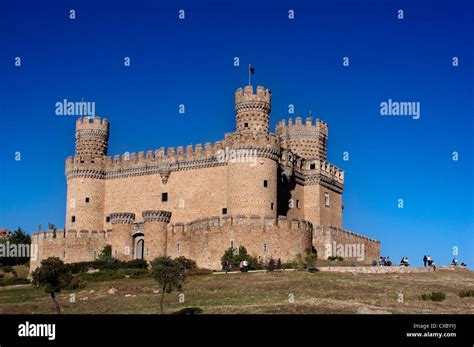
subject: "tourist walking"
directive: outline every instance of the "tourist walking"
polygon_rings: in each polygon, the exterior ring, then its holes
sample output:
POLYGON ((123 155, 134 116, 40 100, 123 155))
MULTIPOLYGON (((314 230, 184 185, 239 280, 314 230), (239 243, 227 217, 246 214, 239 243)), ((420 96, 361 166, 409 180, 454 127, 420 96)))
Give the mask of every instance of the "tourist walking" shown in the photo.
POLYGON ((246 260, 244 260, 243 263, 244 272, 248 272, 248 261, 246 260))
POLYGON ((423 258, 424 267, 428 266, 427 265, 427 257, 425 254, 423 258))

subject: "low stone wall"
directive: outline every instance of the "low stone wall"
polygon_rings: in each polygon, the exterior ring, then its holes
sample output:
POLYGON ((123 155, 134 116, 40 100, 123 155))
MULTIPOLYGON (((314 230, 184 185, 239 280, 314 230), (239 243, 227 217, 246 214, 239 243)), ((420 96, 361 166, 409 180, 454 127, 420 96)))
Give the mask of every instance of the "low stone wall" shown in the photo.
POLYGON ((343 266, 338 267, 334 266, 335 267, 318 267, 318 270, 322 272, 328 272, 351 273, 359 273, 376 274, 399 273, 414 273, 429 272, 428 268, 421 267, 391 266, 357 266, 353 267, 343 266))
POLYGON ((371 264, 374 260, 378 261, 380 256, 380 241, 346 230, 332 226, 318 226, 314 229, 313 236, 313 243, 318 253, 319 259, 326 259, 330 256, 340 256, 347 260, 367 264, 371 264))

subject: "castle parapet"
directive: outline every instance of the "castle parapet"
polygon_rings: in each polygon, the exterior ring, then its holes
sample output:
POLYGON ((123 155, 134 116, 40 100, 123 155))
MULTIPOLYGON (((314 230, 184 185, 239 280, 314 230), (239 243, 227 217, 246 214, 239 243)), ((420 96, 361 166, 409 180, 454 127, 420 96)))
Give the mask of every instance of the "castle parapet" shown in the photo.
POLYGON ((121 212, 123 213, 114 213, 110 214, 110 220, 111 224, 131 224, 134 222, 135 218, 135 214, 133 213, 121 212))
POLYGON ((168 211, 158 210, 148 210, 142 212, 142 215, 144 222, 151 221, 157 221, 162 222, 169 223, 171 218, 172 213, 168 211))

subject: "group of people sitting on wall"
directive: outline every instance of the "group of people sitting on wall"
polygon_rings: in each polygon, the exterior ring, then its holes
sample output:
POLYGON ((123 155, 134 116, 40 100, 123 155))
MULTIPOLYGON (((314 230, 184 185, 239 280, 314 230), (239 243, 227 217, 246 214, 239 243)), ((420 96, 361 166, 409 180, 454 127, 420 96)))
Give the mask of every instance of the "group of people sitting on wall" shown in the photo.
POLYGON ((400 262, 400 266, 409 266, 408 258, 407 257, 403 257, 400 262))
POLYGON ((391 266, 392 264, 392 260, 391 262, 390 257, 380 256, 379 262, 379 266, 391 266))
MULTIPOLYGON (((450 265, 455 267, 459 264, 458 263, 457 259, 454 258, 451 263, 450 265)), ((467 264, 463 262, 460 265, 461 268, 463 268, 467 267, 467 264)))

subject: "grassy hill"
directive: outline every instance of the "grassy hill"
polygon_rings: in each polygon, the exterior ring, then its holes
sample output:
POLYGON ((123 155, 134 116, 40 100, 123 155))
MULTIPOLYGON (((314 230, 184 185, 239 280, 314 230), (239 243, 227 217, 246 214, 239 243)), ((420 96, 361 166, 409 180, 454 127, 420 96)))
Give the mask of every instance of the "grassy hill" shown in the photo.
MULTIPOLYGON (((166 295, 165 308, 167 313, 173 313, 189 307, 198 308, 204 313, 230 314, 239 313, 321 313, 325 314, 336 313, 410 313, 474 313, 474 297, 459 297, 459 290, 474 290, 474 272, 461 269, 453 271, 439 271, 426 273, 404 274, 362 274, 291 271, 272 273, 259 272, 254 273, 213 274, 188 277, 183 288, 184 303, 179 302, 179 292, 166 295), (419 299, 422 294, 440 291, 446 293, 446 299, 440 302, 419 299)), ((158 285, 152 278, 124 278, 90 283, 83 289, 63 292, 57 297, 65 313, 108 313, 112 314, 123 313, 130 314, 139 313, 158 314, 158 285), (118 292, 112 295, 108 293, 109 288, 115 288, 118 292), (69 301, 74 296, 75 302, 69 301)), ((48 295, 30 285, 0 287, 0 313, 54 313, 51 300, 48 295)))

